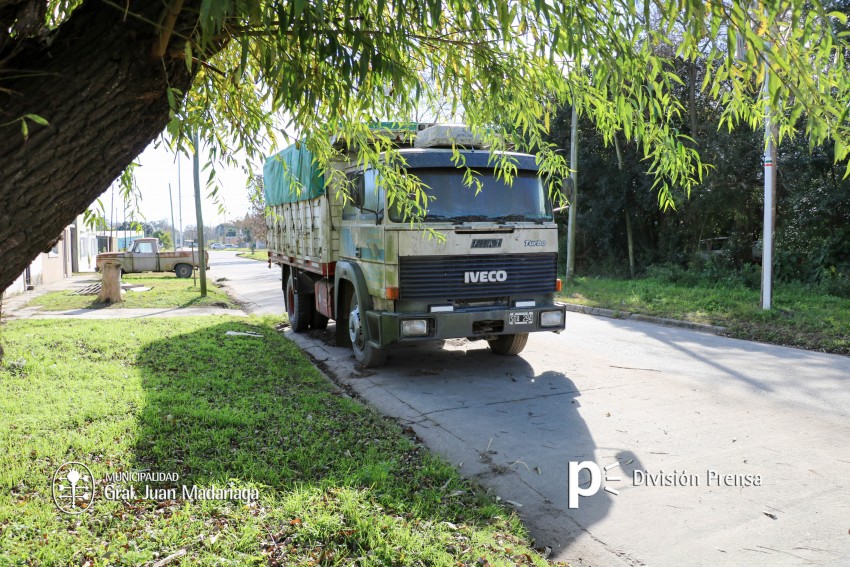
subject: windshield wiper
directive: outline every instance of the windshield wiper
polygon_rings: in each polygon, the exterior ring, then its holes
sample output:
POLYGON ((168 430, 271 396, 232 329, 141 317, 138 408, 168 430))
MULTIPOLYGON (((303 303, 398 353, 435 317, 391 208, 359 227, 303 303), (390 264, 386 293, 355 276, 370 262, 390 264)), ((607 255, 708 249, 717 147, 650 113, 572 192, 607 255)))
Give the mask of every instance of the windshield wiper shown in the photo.
POLYGON ((448 220, 454 223, 459 224, 465 222, 473 222, 490 221, 492 218, 482 215, 465 215, 463 216, 458 216, 450 217, 448 220))
POLYGON ((506 222, 532 222, 536 224, 544 224, 547 219, 543 218, 535 218, 528 215, 518 214, 513 214, 509 215, 506 215, 494 218, 493 220, 503 223, 506 222))
POLYGON ((493 218, 494 221, 502 223, 509 222, 527 222, 531 220, 526 215, 520 214, 512 214, 508 215, 505 215, 493 218))
POLYGON ((495 217, 484 215, 463 215, 450 217, 443 215, 427 215, 427 220, 442 220, 451 222, 456 224, 460 224, 466 222, 493 222, 499 224, 504 224, 507 222, 534 222, 541 225, 544 221, 537 219, 531 219, 522 214, 511 214, 495 217))

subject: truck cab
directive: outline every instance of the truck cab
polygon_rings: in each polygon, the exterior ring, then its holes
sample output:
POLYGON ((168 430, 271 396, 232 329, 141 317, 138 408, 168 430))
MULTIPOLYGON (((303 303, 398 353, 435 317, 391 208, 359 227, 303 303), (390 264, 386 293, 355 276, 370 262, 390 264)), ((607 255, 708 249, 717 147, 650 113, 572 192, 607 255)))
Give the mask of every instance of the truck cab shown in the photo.
POLYGON ((158 238, 141 238, 135 240, 131 249, 125 253, 125 258, 127 258, 134 272, 159 271, 159 262, 158 255, 160 251, 160 244, 158 238))

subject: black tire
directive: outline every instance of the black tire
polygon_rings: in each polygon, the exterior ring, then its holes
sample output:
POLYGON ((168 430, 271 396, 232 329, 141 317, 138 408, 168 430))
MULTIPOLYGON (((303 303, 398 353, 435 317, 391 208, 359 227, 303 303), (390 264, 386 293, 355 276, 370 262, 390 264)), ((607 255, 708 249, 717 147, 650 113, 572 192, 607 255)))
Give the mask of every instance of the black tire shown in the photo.
POLYGON ((488 340, 489 348, 495 353, 501 355, 513 356, 518 354, 523 350, 527 343, 528 339, 528 333, 521 333, 519 334, 501 335, 492 340, 488 340))
POLYGON ((312 306, 310 301, 302 293, 297 293, 294 275, 291 274, 287 281, 284 293, 286 308, 291 328, 296 332, 303 332, 307 330, 312 317, 312 306))
POLYGON ((386 349, 372 346, 366 338, 363 321, 359 307, 358 297, 356 291, 351 298, 349 306, 348 325, 348 330, 352 348, 356 359, 363 366, 367 368, 379 367, 384 365, 386 361, 386 349))
POLYGON ((175 273, 178 278, 191 278, 193 271, 193 267, 188 264, 179 264, 175 266, 175 273))

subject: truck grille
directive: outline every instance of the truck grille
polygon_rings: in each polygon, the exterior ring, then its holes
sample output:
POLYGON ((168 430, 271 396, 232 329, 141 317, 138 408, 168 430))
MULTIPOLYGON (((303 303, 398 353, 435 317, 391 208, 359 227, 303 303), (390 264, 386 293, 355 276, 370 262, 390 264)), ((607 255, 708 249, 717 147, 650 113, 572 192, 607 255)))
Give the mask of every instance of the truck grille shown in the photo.
POLYGON ((469 298, 488 298, 551 293, 555 291, 557 255, 553 253, 542 254, 400 257, 399 300, 459 300, 469 298))

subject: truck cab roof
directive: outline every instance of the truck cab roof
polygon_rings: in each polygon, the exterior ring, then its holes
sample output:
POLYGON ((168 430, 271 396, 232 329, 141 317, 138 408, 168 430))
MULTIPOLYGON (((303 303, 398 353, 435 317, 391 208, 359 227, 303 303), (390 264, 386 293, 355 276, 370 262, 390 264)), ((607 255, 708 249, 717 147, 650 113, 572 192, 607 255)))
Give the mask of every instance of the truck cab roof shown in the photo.
MULTIPOLYGON (((515 163, 518 169, 530 171, 538 171, 539 167, 533 155, 514 152, 491 152, 487 150, 464 149, 457 152, 463 156, 467 167, 480 168, 493 167, 498 164, 499 157, 507 156, 515 163)), ((412 148, 397 150, 405 158, 408 168, 458 167, 456 163, 452 160, 454 153, 450 148, 412 148)))

